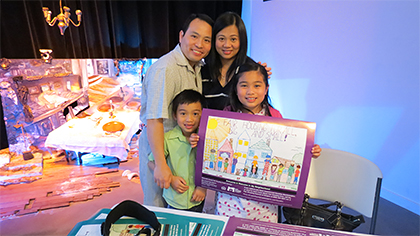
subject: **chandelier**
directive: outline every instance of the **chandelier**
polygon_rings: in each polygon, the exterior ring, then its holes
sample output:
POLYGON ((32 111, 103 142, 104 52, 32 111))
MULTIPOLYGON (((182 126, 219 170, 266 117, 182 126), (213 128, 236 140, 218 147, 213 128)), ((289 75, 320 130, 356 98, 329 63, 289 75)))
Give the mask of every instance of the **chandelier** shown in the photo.
POLYGON ((81 23, 81 19, 82 11, 78 10, 74 11, 77 16, 77 18, 78 24, 75 24, 70 18, 71 13, 70 12, 70 8, 66 6, 62 7, 62 1, 60 0, 60 14, 55 17, 51 21, 51 16, 52 12, 50 11, 48 7, 43 7, 43 9, 44 17, 46 21, 50 26, 54 26, 57 21, 58 21, 58 26, 60 29, 61 36, 62 34, 63 36, 65 31, 69 25, 70 21, 75 27, 79 27, 81 23), (63 12, 64 9, 64 14, 63 12))

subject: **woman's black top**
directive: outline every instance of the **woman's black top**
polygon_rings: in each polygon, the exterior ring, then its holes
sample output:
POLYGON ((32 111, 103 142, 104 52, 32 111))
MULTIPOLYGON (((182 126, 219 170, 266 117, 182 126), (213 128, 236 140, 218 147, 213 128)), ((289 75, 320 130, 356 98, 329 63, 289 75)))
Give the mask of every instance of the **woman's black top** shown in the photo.
POLYGON ((216 80, 212 80, 210 76, 209 69, 208 65, 206 65, 201 69, 203 88, 203 95, 205 96, 208 108, 212 109, 223 110, 226 105, 228 105, 229 101, 229 95, 232 88, 232 84, 231 80, 223 87, 217 79, 216 80))

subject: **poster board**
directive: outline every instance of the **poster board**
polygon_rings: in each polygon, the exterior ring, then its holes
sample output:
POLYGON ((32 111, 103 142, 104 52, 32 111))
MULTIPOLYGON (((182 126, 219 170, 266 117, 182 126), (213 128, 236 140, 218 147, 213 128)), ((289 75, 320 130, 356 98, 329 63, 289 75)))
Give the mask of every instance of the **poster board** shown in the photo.
POLYGON ((287 235, 312 236, 340 236, 357 235, 361 236, 367 234, 363 234, 350 232, 333 230, 301 226, 276 223, 264 222, 241 218, 235 217, 230 217, 222 236, 266 236, 279 235, 283 236, 287 235))
POLYGON ((303 201, 312 154, 311 150, 314 144, 315 123, 264 116, 207 109, 203 109, 199 130, 200 139, 197 147, 196 170, 195 182, 197 186, 201 186, 205 188, 252 200, 289 207, 300 208, 303 201))

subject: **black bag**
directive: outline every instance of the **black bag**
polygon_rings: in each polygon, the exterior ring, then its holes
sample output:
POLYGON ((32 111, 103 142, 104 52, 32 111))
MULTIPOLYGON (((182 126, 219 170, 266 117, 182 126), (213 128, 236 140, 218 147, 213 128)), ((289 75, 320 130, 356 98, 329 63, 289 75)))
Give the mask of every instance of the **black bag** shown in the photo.
MULTIPOLYGON (((149 210, 140 204, 136 202, 129 200, 125 200, 117 205, 116 207, 111 210, 107 216, 105 221, 101 225, 101 232, 103 236, 109 236, 110 232, 110 226, 123 216, 128 216, 133 217, 141 221, 148 223, 155 231, 153 236, 157 236, 160 235, 161 225, 158 220, 154 212, 149 210)), ((152 231, 148 228, 143 228, 138 234, 139 236, 142 232, 147 235, 151 235, 152 231)))
POLYGON ((283 207, 283 214, 286 220, 284 223, 313 227, 338 230, 347 231, 351 232, 361 224, 365 222, 363 215, 354 216, 349 214, 345 214, 341 212, 343 205, 339 202, 330 203, 318 205, 312 204, 308 202, 310 196, 306 194, 301 209, 283 207), (330 206, 336 206, 334 210, 329 209, 330 206))

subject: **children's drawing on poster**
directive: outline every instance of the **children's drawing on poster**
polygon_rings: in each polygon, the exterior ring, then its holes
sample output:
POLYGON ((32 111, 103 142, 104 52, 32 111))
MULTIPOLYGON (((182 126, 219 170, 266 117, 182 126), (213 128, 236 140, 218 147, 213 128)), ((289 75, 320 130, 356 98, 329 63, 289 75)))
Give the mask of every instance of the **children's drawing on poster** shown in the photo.
MULTIPOLYGON (((203 187, 219 191, 226 191, 240 196, 244 194, 250 197, 249 195, 264 195, 266 202, 272 203, 273 199, 282 205, 288 205, 290 200, 298 195, 299 188, 304 190, 310 163, 310 150, 313 145, 314 123, 288 120, 276 118, 210 110, 204 110, 200 131, 200 141, 197 156, 197 172, 201 172, 198 177, 203 187), (305 183, 300 184, 303 178, 305 183), (260 190, 269 191, 264 193, 260 190)), ((259 201, 265 201, 259 197, 259 201)))
POLYGON ((208 122, 205 140, 204 161, 203 173, 218 175, 223 174, 223 177, 238 180, 243 179, 249 182, 261 183, 263 182, 267 185, 293 190, 296 190, 300 174, 300 170, 303 160, 303 150, 305 149, 307 132, 306 129, 290 127, 274 124, 265 123, 261 124, 254 122, 214 117, 210 116, 208 122), (241 129, 240 133, 236 128, 241 129))

